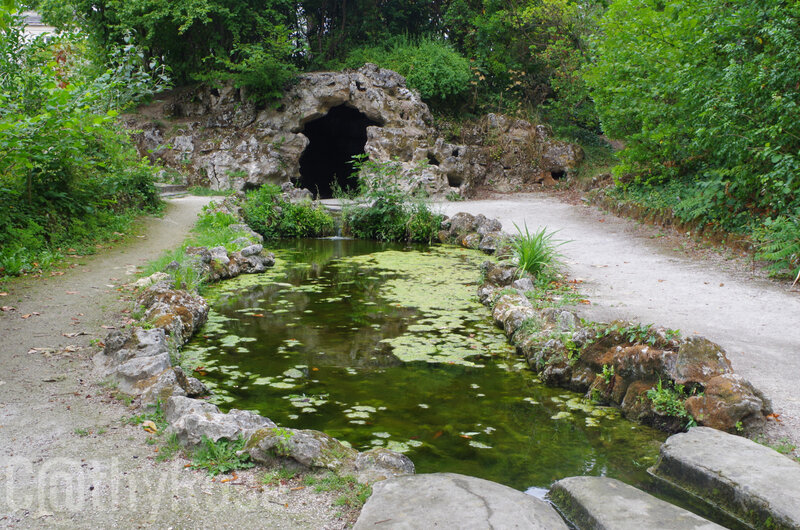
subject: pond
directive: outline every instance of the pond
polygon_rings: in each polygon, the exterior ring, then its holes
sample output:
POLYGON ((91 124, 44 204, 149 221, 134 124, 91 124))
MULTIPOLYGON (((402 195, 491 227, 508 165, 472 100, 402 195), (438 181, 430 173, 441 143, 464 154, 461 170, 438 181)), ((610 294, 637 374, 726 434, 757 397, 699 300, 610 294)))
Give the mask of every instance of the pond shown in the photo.
POLYGON ((577 475, 606 475, 643 487, 649 482, 645 469, 654 463, 665 434, 620 418, 617 410, 590 405, 581 395, 544 386, 525 366, 477 300, 478 264, 487 258, 477 251, 443 246, 415 248, 364 241, 335 239, 281 242, 274 247, 276 266, 265 274, 242 276, 214 287, 205 294, 213 307, 207 325, 184 350, 184 357, 215 393, 213 400, 223 408, 253 409, 283 426, 321 430, 361 450, 380 446, 403 452, 413 460, 419 472, 456 472, 489 479, 521 490, 547 488, 558 478, 577 475))

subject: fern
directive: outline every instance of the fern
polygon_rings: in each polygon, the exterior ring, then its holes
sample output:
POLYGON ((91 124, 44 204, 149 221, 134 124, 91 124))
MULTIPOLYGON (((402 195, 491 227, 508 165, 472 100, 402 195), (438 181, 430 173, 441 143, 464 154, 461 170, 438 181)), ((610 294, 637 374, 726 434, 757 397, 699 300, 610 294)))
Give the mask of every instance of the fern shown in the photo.
POLYGON ((762 226, 756 232, 756 237, 759 243, 759 249, 756 254, 756 258, 770 262, 766 268, 772 276, 779 276, 788 274, 794 276, 800 267, 800 218, 796 217, 779 216, 774 219, 767 219, 762 226))

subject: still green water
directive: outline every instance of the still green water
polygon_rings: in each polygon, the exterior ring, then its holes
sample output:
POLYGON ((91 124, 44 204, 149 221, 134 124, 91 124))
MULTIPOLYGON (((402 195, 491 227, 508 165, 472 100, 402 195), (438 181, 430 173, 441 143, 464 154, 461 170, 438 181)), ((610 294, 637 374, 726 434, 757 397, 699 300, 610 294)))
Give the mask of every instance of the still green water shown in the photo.
POLYGON ((216 286, 206 294, 213 306, 209 321, 197 338, 184 349, 184 356, 202 368, 195 372, 215 391, 214 400, 223 408, 253 409, 283 426, 322 430, 362 450, 380 446, 407 453, 420 472, 456 472, 485 478, 520 489, 549 487, 556 479, 577 475, 606 475, 640 486, 649 483, 645 468, 653 464, 665 434, 620 418, 616 410, 592 405, 577 394, 544 386, 528 369, 492 323, 487 309, 477 302, 478 264, 486 258, 479 252, 451 247, 411 248, 365 241, 341 240, 305 240, 279 243, 275 249, 276 266, 266 274, 242 276, 216 286))

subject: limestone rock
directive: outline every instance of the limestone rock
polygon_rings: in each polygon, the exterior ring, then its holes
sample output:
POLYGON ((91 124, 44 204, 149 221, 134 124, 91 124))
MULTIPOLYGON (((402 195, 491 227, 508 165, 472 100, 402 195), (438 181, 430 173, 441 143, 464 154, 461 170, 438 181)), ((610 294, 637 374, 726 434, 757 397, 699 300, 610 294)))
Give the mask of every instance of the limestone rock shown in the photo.
POLYGON ((512 282, 512 288, 516 289, 523 293, 533 291, 534 287, 533 283, 530 278, 524 277, 526 278, 521 278, 512 282))
POLYGON ((481 243, 482 238, 481 235, 476 232, 465 235, 461 241, 461 246, 472 249, 478 249, 481 243))
POLYGON ((105 344, 102 354, 110 364, 115 366, 136 357, 146 357, 158 355, 169 352, 164 329, 151 329, 147 330, 137 327, 112 331, 105 339, 105 344))
POLYGON ((357 451, 344 445, 338 440, 320 431, 279 428, 273 426, 256 431, 248 441, 246 449, 255 462, 271 465, 277 462, 293 462, 307 468, 323 468, 338 472, 343 471, 350 471, 354 470, 357 451))
POLYGON ((146 386, 141 395, 140 402, 142 405, 153 404, 157 402, 165 403, 171 396, 186 396, 186 393, 178 383, 175 371, 177 367, 168 369, 147 381, 146 386))
POLYGON ((130 285, 135 288, 145 288, 150 286, 161 281, 168 280, 170 277, 170 275, 164 272, 157 272, 151 275, 140 279, 134 282, 130 285))
POLYGON ((589 528, 597 530, 632 530, 666 528, 673 530, 720 530, 724 528, 677 506, 670 504, 634 487, 612 478, 588 476, 566 478, 558 481, 551 488, 549 495, 559 509, 575 527, 582 529, 589 528))
POLYGON ((168 431, 176 435, 181 444, 188 446, 195 446, 201 443, 204 436, 213 441, 221 439, 235 440, 240 437, 247 438, 260 429, 275 426, 272 421, 252 412, 233 409, 224 415, 215 405, 192 398, 177 396, 173 396, 167 400, 165 408, 166 419, 170 425, 168 431))
POLYGON ((359 481, 363 483, 372 483, 397 476, 412 475, 415 473, 415 467, 413 463, 407 456, 388 449, 379 447, 363 452, 359 453, 356 457, 355 465, 356 475, 359 481))
POLYGON ((515 266, 506 264, 498 264, 488 261, 481 264, 481 269, 485 276, 486 283, 492 285, 502 287, 510 285, 517 278, 517 269, 515 266))
POLYGON ((147 289, 138 299, 138 303, 146 309, 145 318, 152 322, 154 326, 163 330, 181 344, 187 342, 195 332, 204 324, 207 319, 209 309, 206 301, 202 297, 184 290, 175 290, 163 281, 147 289))
POLYGON ((688 398, 685 403, 686 410, 702 425, 729 432, 735 432, 739 428, 750 429, 761 426, 765 420, 765 416, 772 412, 771 403, 748 381, 737 374, 727 373, 713 377, 706 382, 704 394, 688 398))
POLYGON ((731 364, 726 356, 723 348, 703 337, 688 337, 680 346, 674 368, 671 374, 676 383, 682 384, 691 383, 704 383, 716 376, 732 372, 731 364))
MULTIPOLYGON (((407 88, 403 76, 367 63, 361 69, 338 72, 314 72, 302 74, 274 108, 257 109, 244 91, 232 86, 178 89, 165 99, 152 103, 147 112, 127 117, 126 125, 136 131, 134 138, 142 155, 188 174, 189 185, 200 184, 216 189, 246 190, 268 183, 283 185, 290 201, 307 200, 309 191, 296 189, 292 181, 300 177, 300 159, 310 146, 306 125, 328 115, 334 108, 345 107, 356 110, 367 119, 364 152, 375 162, 397 161, 407 191, 423 190, 433 196, 456 192, 465 197, 481 186, 506 193, 526 189, 572 170, 582 159, 581 147, 549 139, 547 129, 522 120, 497 114, 488 115, 464 135, 470 139, 456 144, 445 141, 433 127, 432 114, 417 93, 407 88), (151 119, 160 114, 167 123, 151 119)), ((486 225, 479 234, 500 230, 500 226, 486 225)))
POLYGON ((370 529, 389 522, 392 528, 412 529, 423 528, 456 528, 470 530, 493 528, 506 529, 556 530, 568 528, 554 509, 546 502, 503 485, 473 477, 450 473, 437 473, 397 477, 376 483, 373 487, 373 494, 363 508, 354 528, 359 530, 370 529))
POLYGON ((774 528, 793 529, 800 528, 800 505, 797 501, 800 496, 800 464, 769 448, 742 437, 729 434, 708 427, 694 427, 687 432, 671 436, 662 446, 658 461, 650 472, 732 514, 754 528, 774 528))
POLYGON ((495 254, 500 246, 505 242, 506 238, 501 232, 497 231, 498 232, 488 232, 484 234, 478 246, 478 249, 488 254, 495 254))
POLYGON ((119 389, 125 393, 138 395, 145 389, 147 385, 146 381, 163 372, 171 367, 169 352, 156 355, 141 357, 135 357, 117 366, 113 373, 119 383, 119 389))

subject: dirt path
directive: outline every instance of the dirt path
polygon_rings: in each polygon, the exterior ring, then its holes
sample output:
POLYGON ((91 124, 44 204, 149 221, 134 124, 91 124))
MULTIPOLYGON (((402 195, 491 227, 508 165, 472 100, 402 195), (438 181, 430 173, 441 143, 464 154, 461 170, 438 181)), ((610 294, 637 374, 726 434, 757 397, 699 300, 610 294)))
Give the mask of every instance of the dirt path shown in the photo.
POLYGON ((800 293, 787 291, 788 284, 776 284, 751 273, 747 262, 717 253, 704 252, 702 257, 686 246, 686 238, 666 234, 664 230, 643 226, 584 205, 573 205, 544 194, 526 194, 491 200, 471 201, 441 204, 442 210, 449 215, 461 211, 498 218, 508 233, 516 233, 513 223, 522 226, 524 222, 532 230, 545 226, 558 231, 558 238, 572 241, 562 247, 571 277, 585 280, 582 289, 593 305, 580 310, 582 316, 596 320, 631 319, 680 329, 686 334, 700 334, 722 345, 727 351, 735 370, 751 381, 772 399, 782 423, 770 422, 767 435, 775 442, 786 436, 800 447, 800 394, 797 387, 800 380, 800 293))
POLYGON ((213 527, 323 528, 335 519, 331 507, 318 505, 306 493, 291 494, 284 491, 261 491, 238 482, 215 484, 203 473, 184 469, 185 461, 155 463, 153 447, 146 444, 146 436, 140 427, 124 425, 120 419, 134 414, 91 379, 91 339, 102 339, 108 332, 100 326, 122 322, 126 305, 114 287, 129 281, 136 267, 181 244, 208 198, 188 197, 170 201, 164 218, 147 218, 132 242, 84 259, 62 276, 22 279, 0 285, 0 306, 13 306, 17 310, 0 312, 0 527, 39 527, 100 528, 149 526, 187 528, 213 527), (47 348, 61 353, 29 353, 30 348, 47 348), (63 334, 87 333, 71 339, 63 334))

